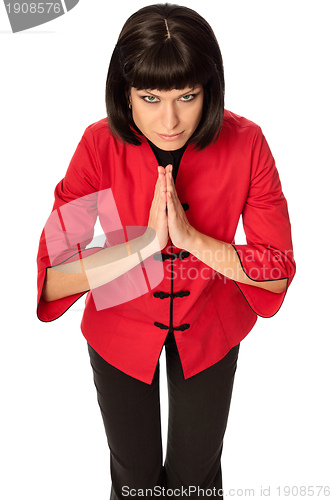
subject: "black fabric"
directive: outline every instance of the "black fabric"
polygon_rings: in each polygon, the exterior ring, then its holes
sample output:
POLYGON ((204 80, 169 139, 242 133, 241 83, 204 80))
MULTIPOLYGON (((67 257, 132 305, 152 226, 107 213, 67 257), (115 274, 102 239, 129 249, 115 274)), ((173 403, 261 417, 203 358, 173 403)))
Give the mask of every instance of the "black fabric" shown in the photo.
POLYGON ((136 496, 140 498, 161 498, 188 497, 188 487, 196 487, 196 491, 191 491, 190 498, 194 500, 210 495, 206 490, 219 490, 217 498, 222 498, 222 477, 220 460, 228 417, 240 343, 231 349, 223 359, 195 376, 185 380, 174 336, 170 330, 165 341, 169 409, 168 433, 165 463, 162 463, 162 446, 159 389, 159 360, 157 365, 152 384, 146 384, 126 374, 107 363, 89 344, 88 347, 98 399, 107 437, 110 453, 112 487, 110 500, 122 500, 128 496, 124 487, 136 490, 136 496), (145 493, 147 488, 153 490, 142 496, 138 489, 145 493), (156 485, 160 492, 165 488, 164 493, 156 494, 156 485), (198 487, 205 491, 198 496, 198 487), (171 489, 173 493, 166 494, 166 489, 171 489))
POLYGON ((165 167, 169 164, 173 164, 173 168, 172 172, 174 181, 175 183, 177 175, 179 168, 180 162, 187 145, 186 143, 182 148, 172 151, 166 151, 159 148, 157 146, 147 139, 150 146, 155 155, 159 165, 165 167))

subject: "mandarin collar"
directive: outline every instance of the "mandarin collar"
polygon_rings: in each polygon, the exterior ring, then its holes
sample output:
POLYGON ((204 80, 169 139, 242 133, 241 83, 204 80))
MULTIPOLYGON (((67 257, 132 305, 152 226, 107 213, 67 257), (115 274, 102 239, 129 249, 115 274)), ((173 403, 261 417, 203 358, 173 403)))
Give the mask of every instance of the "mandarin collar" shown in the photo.
POLYGON ((178 149, 174 150, 164 150, 158 147, 152 142, 147 138, 145 137, 146 140, 150 146, 153 151, 154 151, 161 156, 166 154, 170 154, 175 158, 181 157, 183 154, 188 145, 187 142, 185 145, 178 149))

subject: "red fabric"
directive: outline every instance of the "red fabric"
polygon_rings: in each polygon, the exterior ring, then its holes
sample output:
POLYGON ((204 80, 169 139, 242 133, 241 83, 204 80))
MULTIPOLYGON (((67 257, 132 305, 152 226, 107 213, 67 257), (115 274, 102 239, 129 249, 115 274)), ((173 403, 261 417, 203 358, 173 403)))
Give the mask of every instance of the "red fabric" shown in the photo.
MULTIPOLYGON (((288 287, 295 274, 290 225, 286 203, 273 157, 261 129, 251 121, 225 110, 222 130, 217 142, 202 151, 197 151, 189 145, 182 158, 176 181, 176 188, 180 201, 189 205, 186 215, 192 226, 202 233, 233 245, 238 253, 244 270, 252 279, 260 281, 288 278, 288 287), (248 245, 235 245, 234 238, 241 213, 248 245)), ((112 135, 105 118, 87 127, 70 163, 64 179, 56 186, 53 211, 41 237, 37 260, 38 266, 38 318, 43 321, 52 321, 65 312, 83 293, 48 303, 44 302, 41 296, 47 267, 66 260, 70 255, 74 259, 94 250, 83 250, 91 242, 94 247, 103 247, 93 240, 93 229, 97 215, 110 244, 130 239, 130 231, 147 225, 157 177, 157 161, 146 140, 141 146, 126 146, 112 135), (49 255, 51 246, 54 250, 53 255, 49 255), (68 218, 69 208, 73 218, 68 218)), ((270 317, 278 311, 286 293, 277 294, 225 278, 190 254, 188 258, 173 260, 173 292, 189 289, 190 295, 173 298, 173 327, 189 324, 189 328, 183 331, 174 330, 185 378, 189 378, 217 362, 250 332, 258 316, 270 317)), ((171 293, 171 259, 163 261, 161 275, 154 259, 148 258, 143 275, 139 266, 129 273, 87 294, 81 329, 86 339, 97 352, 112 365, 143 382, 151 383, 159 356, 168 331, 155 326, 154 322, 170 325, 170 297, 162 299, 153 296, 156 291, 171 293), (121 302, 122 290, 131 291, 138 291, 136 298, 121 302), (119 303, 112 302, 111 297, 119 297, 119 303)), ((170 242, 161 253, 170 253, 170 242)), ((173 252, 181 251, 173 246, 173 252)))

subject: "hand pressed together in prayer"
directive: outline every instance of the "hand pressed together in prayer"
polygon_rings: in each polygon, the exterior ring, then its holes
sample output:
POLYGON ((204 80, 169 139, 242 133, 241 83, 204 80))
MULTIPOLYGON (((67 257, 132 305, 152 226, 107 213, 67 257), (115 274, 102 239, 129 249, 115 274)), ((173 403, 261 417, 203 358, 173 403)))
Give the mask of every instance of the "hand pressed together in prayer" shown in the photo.
POLYGON ((169 236, 175 246, 182 249, 186 249, 189 243, 194 237, 195 230, 189 223, 177 194, 172 173, 172 165, 167 165, 166 168, 158 166, 158 179, 156 183, 154 196, 151 207, 148 226, 153 228, 156 232, 158 237, 161 249, 165 248, 169 236))

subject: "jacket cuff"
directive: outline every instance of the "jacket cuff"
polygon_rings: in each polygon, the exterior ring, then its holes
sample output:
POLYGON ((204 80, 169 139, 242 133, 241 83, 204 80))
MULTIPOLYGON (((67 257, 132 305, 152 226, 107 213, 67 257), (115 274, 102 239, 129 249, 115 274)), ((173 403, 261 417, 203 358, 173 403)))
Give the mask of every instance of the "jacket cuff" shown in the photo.
MULTIPOLYGON (((41 269, 39 269, 37 276, 37 315, 38 319, 44 322, 50 322, 60 317, 81 297, 86 293, 86 291, 75 294, 56 300, 47 303, 42 297, 42 294, 46 279, 46 273, 48 268, 52 266, 43 267, 41 262, 40 264, 41 269)), ((93 254, 103 249, 100 247, 92 247, 94 248, 85 249, 70 256, 70 258, 65 258, 65 253, 63 253, 53 260, 58 264, 63 263, 68 263, 93 254)))
POLYGON ((285 263, 285 259, 281 252, 266 251, 262 252, 247 245, 232 245, 236 252, 241 264, 244 273, 251 279, 258 282, 287 280, 285 292, 280 293, 276 293, 254 286, 234 281, 236 285, 255 314, 262 317, 267 318, 274 316, 279 310, 283 302, 290 284, 295 274, 295 266, 292 259, 285 263))
POLYGON ((50 302, 46 302, 42 297, 42 293, 44 286, 46 278, 46 273, 48 268, 38 272, 37 281, 37 288, 38 292, 37 299, 37 316, 40 321, 45 322, 49 322, 53 321, 57 319, 61 316, 82 296, 87 292, 79 293, 50 302))

